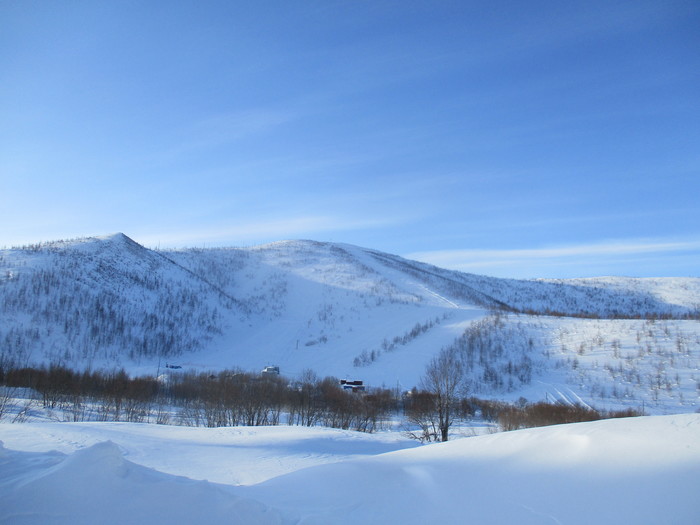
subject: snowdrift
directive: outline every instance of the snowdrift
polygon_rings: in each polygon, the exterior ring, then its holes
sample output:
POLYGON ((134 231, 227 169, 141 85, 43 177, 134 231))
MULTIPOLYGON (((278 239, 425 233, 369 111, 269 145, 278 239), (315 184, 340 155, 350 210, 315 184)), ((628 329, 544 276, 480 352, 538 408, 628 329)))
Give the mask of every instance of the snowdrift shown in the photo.
POLYGON ((635 418, 541 428, 466 439, 383 455, 372 459, 317 467, 278 478, 246 490, 245 494, 262 501, 274 502, 275 507, 302 520, 306 524, 329 523, 339 518, 356 523, 384 523, 575 524, 658 523, 695 524, 700 523, 700 510, 696 502, 700 473, 700 415, 635 418))
POLYGON ((118 446, 111 442, 104 442, 66 456, 59 453, 37 453, 15 452, 0 448, 0 459, 2 466, 0 504, 0 522, 20 524, 118 524, 133 523, 166 524, 179 523, 274 524, 282 522, 279 515, 261 504, 233 495, 227 487, 161 473, 125 460, 118 446))
MULTIPOLYGON (((341 521, 359 523, 419 523, 566 524, 615 523, 696 525, 700 520, 696 499, 700 478, 700 415, 690 414, 600 421, 481 436, 307 468, 302 468, 255 485, 234 487, 165 474, 124 459, 121 443, 103 442, 67 455, 56 452, 21 452, 0 448, 0 523, 175 523, 324 524, 341 521)), ((282 449, 277 442, 266 454, 274 458, 282 449)), ((56 433, 71 425, 56 424, 56 433)), ((253 454, 266 458, 258 446, 253 454)), ((223 448, 220 462, 229 461, 223 448)), ((163 451, 171 445, 164 437, 163 451)), ((114 434, 129 440, 127 433, 114 434)), ((290 438, 299 430, 290 428, 290 438)))

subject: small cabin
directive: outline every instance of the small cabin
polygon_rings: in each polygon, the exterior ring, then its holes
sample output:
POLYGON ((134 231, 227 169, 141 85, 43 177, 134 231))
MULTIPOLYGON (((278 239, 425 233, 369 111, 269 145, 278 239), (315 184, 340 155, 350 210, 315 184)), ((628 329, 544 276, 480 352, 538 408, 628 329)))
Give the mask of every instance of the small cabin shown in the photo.
POLYGON ((339 382, 341 387, 345 390, 350 390, 353 392, 361 392, 365 390, 365 387, 362 380, 355 380, 353 381, 342 379, 339 382))
POLYGON ((268 377, 279 376, 280 374, 280 370, 279 366, 266 366, 261 372, 261 376, 264 377, 268 377))

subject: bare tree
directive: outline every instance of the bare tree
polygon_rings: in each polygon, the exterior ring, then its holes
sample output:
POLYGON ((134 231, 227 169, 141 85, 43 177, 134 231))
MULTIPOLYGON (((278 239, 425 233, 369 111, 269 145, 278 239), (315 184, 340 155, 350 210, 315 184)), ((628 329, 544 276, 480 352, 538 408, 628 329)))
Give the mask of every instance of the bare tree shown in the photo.
POLYGON ((408 423, 414 427, 417 427, 417 431, 412 429, 408 431, 409 437, 424 442, 438 441, 437 413, 436 408, 435 396, 429 392, 418 391, 415 387, 412 391, 407 394, 404 403, 405 416, 408 423))
POLYGON ((451 349, 444 349, 430 361, 421 380, 421 388, 434 396, 434 415, 440 435, 440 441, 447 441, 449 430, 453 423, 455 415, 458 411, 458 405, 464 384, 465 373, 463 364, 456 352, 451 349))
POLYGON ((11 412, 15 407, 15 401, 16 389, 5 386, 0 385, 0 420, 2 420, 3 416, 7 413, 11 412))

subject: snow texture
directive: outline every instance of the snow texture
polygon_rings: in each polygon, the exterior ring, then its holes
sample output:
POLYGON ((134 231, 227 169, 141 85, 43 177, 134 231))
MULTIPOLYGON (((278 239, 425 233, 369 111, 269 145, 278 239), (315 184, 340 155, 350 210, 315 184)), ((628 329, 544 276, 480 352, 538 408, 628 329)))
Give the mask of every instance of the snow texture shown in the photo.
POLYGON ((43 524, 68 523, 171 523, 324 524, 334 522, 418 524, 422 523, 563 524, 617 523, 694 525, 700 522, 696 491, 700 481, 700 415, 688 414, 598 421, 479 436, 420 447, 387 434, 357 436, 351 432, 295 427, 282 428, 210 429, 173 428, 165 430, 134 424, 0 424, 0 436, 6 443, 0 450, 0 523, 43 524), (234 482, 216 484, 201 479, 221 476, 221 465, 227 465, 233 472, 262 470, 261 481, 239 486, 234 482), (159 433, 160 448, 153 448, 152 433, 159 433), (318 464, 322 449, 326 464, 318 464), (363 453, 352 459, 353 451, 363 453), (247 446, 243 434, 251 438, 247 446))

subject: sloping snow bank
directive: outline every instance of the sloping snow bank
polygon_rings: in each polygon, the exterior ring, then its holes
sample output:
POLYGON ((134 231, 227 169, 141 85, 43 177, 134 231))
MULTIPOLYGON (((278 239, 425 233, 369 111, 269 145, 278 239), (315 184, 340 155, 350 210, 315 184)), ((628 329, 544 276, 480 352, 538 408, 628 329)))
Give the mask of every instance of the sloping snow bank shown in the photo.
POLYGON ((232 495, 230 488, 161 473, 125 460, 119 447, 111 442, 104 442, 66 456, 60 453, 40 453, 14 452, 0 447, 0 523, 25 524, 113 524, 138 523, 161 524, 183 523, 232 524, 279 524, 283 522, 278 513, 259 503, 232 495))
MULTIPOLYGON (((337 447, 322 447, 328 452, 327 464, 305 468, 302 460, 294 472, 284 467, 277 476, 251 486, 220 485, 166 474, 124 459, 124 454, 143 450, 146 428, 126 433, 124 426, 104 427, 103 438, 113 432, 117 442, 101 442, 65 455, 59 452, 19 452, 0 447, 0 524, 164 523, 223 523, 316 525, 341 522, 371 524, 475 523, 480 524, 651 524, 697 525, 700 521, 697 490, 700 485, 700 413, 610 420, 532 429, 477 437, 333 462, 355 447, 339 434, 315 435, 306 442, 293 432, 287 435, 295 444, 284 446, 284 434, 270 436, 261 428, 260 441, 248 449, 240 441, 237 456, 221 444, 224 437, 219 429, 210 429, 213 452, 203 453, 206 434, 161 436, 162 455, 183 450, 191 439, 214 472, 213 454, 233 469, 255 469, 254 457, 263 462, 291 453, 301 460, 305 448, 318 455, 319 439, 337 441, 337 447), (250 459, 243 461, 243 451, 250 450, 250 459)), ((193 471, 202 476, 203 468, 196 465, 198 452, 188 456, 193 471)), ((253 444, 257 428, 245 429, 253 444)), ((9 426, 0 426, 0 439, 6 436, 9 426)), ((56 423, 55 432, 62 432, 62 424, 56 423)), ((369 451, 368 442, 359 448, 369 451)), ((28 433, 33 425, 23 425, 28 433)))
POLYGON ((26 424, 0 423, 0 438, 9 449, 31 452, 47 452, 53 450, 68 454, 108 440, 118 444, 125 458, 134 463, 169 474, 229 485, 251 485, 308 467, 373 456, 392 451, 420 446, 417 442, 400 433, 388 432, 372 434, 319 427, 279 426, 261 427, 221 427, 217 428, 189 427, 117 422, 60 423, 44 421, 26 424))
POLYGON ((700 486, 700 415, 690 415, 635 418, 558 426, 483 436, 386 454, 369 459, 321 466, 297 472, 245 489, 242 493, 298 518, 305 525, 330 523, 339 520, 356 523, 408 523, 549 524, 653 524, 666 523, 696 525, 700 522, 700 506, 697 502, 697 491, 700 486))

